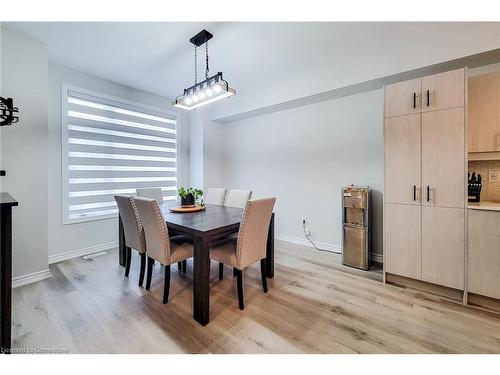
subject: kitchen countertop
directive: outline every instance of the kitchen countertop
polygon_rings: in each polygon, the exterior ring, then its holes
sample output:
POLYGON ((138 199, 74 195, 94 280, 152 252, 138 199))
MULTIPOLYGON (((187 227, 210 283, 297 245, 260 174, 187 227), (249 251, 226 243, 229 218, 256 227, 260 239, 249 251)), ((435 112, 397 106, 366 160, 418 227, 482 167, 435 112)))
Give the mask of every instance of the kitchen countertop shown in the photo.
POLYGON ((468 207, 469 209, 482 210, 496 211, 500 211, 500 202, 484 201, 480 201, 482 202, 470 202, 468 203, 468 207))

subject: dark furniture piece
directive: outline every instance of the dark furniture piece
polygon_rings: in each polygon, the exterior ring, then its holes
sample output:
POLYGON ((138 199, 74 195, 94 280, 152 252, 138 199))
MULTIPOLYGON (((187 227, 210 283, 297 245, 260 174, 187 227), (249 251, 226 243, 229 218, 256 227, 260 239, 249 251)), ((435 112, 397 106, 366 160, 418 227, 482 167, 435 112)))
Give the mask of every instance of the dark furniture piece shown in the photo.
MULTIPOLYGON (((207 205, 206 210, 192 213, 171 213, 167 208, 173 204, 164 203, 161 207, 170 235, 186 235, 193 239, 194 250, 193 267, 193 318, 203 326, 209 323, 209 290, 210 260, 209 245, 212 240, 238 232, 242 215, 244 209, 214 205, 207 205)), ((268 278, 274 278, 274 212, 270 224, 268 233, 266 265, 266 273, 268 278)), ((123 227, 119 219, 119 265, 125 266, 126 254, 123 227)))
POLYGON ((11 321, 12 289, 12 206, 18 206, 18 202, 7 193, 0 193, 0 353, 10 353, 11 345, 11 321))

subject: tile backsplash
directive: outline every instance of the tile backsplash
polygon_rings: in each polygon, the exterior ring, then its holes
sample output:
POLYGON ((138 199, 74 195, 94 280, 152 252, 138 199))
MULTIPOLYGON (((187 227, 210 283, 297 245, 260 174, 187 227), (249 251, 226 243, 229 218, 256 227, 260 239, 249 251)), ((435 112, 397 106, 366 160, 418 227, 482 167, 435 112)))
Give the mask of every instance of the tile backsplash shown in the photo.
POLYGON ((493 201, 500 202, 500 160, 490 160, 486 161, 468 161, 468 169, 469 173, 475 172, 477 174, 481 174, 482 180, 481 201, 493 201), (493 182, 489 182, 489 171, 497 171, 499 178, 493 182))

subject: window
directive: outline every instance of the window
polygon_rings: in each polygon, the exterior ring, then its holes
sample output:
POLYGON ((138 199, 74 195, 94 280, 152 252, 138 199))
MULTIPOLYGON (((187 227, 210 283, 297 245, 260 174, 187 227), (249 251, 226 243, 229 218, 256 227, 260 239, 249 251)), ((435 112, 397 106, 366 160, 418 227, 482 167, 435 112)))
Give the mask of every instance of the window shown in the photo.
POLYGON ((115 194, 134 195, 137 188, 158 187, 162 189, 164 200, 175 200, 177 185, 177 133, 175 116, 165 114, 159 110, 117 99, 113 99, 79 89, 63 86, 62 156, 63 196, 63 223, 70 223, 116 217, 118 212, 114 198, 115 194))

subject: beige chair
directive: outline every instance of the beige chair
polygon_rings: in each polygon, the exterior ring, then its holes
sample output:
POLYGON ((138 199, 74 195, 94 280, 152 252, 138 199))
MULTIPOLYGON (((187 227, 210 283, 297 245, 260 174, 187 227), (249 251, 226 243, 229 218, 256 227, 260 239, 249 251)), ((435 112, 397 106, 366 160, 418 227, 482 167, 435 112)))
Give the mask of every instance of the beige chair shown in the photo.
POLYGON ((210 247, 210 255, 211 259, 219 262, 219 279, 223 278, 223 268, 224 264, 232 266, 235 271, 237 278, 237 286, 239 306, 242 311, 244 309, 243 286, 243 270, 250 265, 260 260, 262 285, 265 293, 267 293, 266 265, 265 261, 266 255, 266 248, 269 224, 276 198, 267 198, 265 199, 249 200, 246 205, 243 214, 237 239, 230 238, 216 242, 210 247))
POLYGON ((162 213, 156 200, 147 198, 137 197, 134 200, 136 206, 144 229, 147 246, 148 267, 147 271, 146 290, 150 290, 153 264, 155 260, 159 262, 165 266, 164 281, 163 303, 167 303, 168 299, 170 283, 170 265, 177 262, 182 262, 189 258, 193 257, 193 245, 184 241, 183 236, 169 238, 168 230, 162 213))
POLYGON ((225 204, 225 200, 227 191, 225 188, 209 188, 207 194, 205 201, 206 204, 210 204, 219 205, 223 206, 225 204))
POLYGON ((135 249, 139 252, 141 260, 139 280, 139 286, 142 286, 143 282, 145 269, 146 247, 145 236, 142 224, 133 199, 132 197, 115 195, 114 198, 117 204, 124 230, 125 243, 126 249, 126 257, 125 276, 128 277, 131 263, 131 249, 135 249))
POLYGON ((252 190, 247 190, 231 189, 228 194, 225 204, 225 206, 232 207, 241 208, 245 208, 246 204, 249 199, 251 199, 252 194, 252 190))
POLYGON ((163 204, 163 196, 161 188, 140 188, 136 189, 137 196, 142 197, 153 199, 155 199, 160 205, 163 204))

